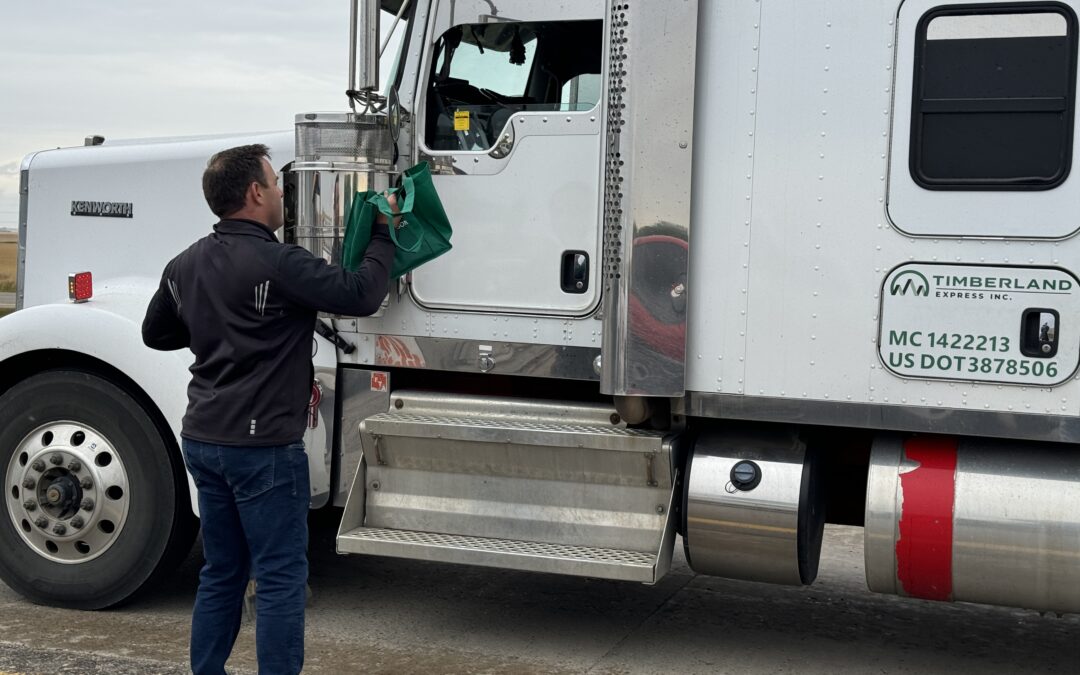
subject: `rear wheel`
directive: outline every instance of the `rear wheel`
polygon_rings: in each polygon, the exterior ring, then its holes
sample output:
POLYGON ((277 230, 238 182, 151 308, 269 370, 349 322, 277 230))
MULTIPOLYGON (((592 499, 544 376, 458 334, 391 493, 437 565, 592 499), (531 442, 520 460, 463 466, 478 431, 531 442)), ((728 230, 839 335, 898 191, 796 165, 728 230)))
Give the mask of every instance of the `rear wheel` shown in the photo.
POLYGON ((21 382, 0 397, 0 470, 4 470, 4 512, 0 517, 0 576, 9 586, 37 603, 81 609, 98 609, 121 603, 172 569, 190 549, 196 527, 190 507, 183 465, 147 412, 127 391, 109 380, 90 372, 57 370, 42 373, 21 382))

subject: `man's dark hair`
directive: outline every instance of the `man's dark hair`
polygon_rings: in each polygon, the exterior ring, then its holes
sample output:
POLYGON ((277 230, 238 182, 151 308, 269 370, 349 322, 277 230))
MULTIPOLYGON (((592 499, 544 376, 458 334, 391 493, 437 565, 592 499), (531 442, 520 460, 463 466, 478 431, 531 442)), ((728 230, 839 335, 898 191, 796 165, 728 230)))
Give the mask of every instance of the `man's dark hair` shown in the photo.
POLYGON ((265 174, 261 160, 269 157, 269 148, 262 144, 252 144, 227 149, 217 153, 210 158, 202 179, 204 196, 212 212, 220 218, 224 218, 236 212, 244 206, 247 189, 253 181, 264 185, 265 174))

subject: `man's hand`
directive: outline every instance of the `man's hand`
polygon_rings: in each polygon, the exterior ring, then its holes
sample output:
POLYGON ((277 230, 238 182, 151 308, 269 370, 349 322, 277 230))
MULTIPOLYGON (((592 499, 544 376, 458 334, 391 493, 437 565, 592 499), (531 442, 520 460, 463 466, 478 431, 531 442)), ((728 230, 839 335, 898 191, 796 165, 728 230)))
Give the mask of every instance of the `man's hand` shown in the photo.
MULTIPOLYGON (((387 200, 393 212, 396 214, 400 212, 396 199, 396 195, 392 194, 386 194, 387 200)), ((388 224, 388 217, 380 211, 376 216, 376 222, 380 224, 388 224)), ((395 226, 400 222, 400 218, 395 218, 395 226)))

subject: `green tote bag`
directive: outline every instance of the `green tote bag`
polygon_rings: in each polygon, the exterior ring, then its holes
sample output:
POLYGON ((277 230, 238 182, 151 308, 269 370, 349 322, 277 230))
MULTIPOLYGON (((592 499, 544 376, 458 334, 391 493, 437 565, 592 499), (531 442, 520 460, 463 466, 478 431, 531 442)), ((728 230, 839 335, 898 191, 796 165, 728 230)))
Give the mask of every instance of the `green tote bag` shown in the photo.
POLYGON ((390 277, 397 278, 450 250, 452 228, 432 182, 428 164, 423 162, 405 171, 401 178, 401 187, 389 190, 398 198, 399 213, 394 214, 385 194, 373 191, 359 192, 354 198, 346 223, 346 230, 343 245, 343 266, 350 271, 356 271, 362 262, 371 234, 376 215, 382 211, 392 224, 394 216, 402 217, 397 226, 388 228, 396 249, 390 277))

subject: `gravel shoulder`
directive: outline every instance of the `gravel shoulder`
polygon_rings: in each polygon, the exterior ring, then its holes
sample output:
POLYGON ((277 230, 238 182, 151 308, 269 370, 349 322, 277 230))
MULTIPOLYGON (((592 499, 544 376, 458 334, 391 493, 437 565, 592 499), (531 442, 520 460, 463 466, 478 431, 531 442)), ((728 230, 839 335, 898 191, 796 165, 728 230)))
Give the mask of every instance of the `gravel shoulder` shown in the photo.
MULTIPOLYGON (((961 669, 981 673, 1080 673, 1080 616, 1042 616, 1035 612, 973 605, 932 603, 872 594, 864 586, 860 528, 828 527, 819 580, 808 588, 780 587, 697 576, 687 567, 678 546, 672 571, 656 586, 369 557, 339 556, 332 552, 337 513, 312 516, 311 599, 308 614, 306 673, 683 673, 947 673, 961 669)), ((34 606, 0 585, 0 673, 184 673, 187 656, 188 625, 200 558, 197 548, 168 584, 117 610, 81 612, 34 606)), ((231 672, 255 673, 253 623, 244 624, 230 667, 231 672)))

